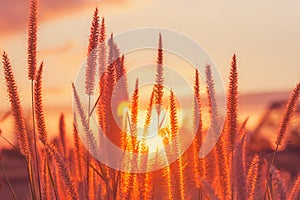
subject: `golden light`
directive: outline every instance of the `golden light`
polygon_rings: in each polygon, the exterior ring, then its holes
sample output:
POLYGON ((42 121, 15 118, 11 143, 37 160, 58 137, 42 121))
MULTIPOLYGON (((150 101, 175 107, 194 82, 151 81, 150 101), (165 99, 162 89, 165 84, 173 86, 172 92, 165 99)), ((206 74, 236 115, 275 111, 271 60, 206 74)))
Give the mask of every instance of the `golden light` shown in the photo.
MULTIPOLYGON (((151 120, 148 128, 147 129, 147 135, 145 135, 145 123, 149 110, 147 110, 149 106, 148 103, 148 99, 144 98, 150 95, 154 87, 148 85, 144 85, 139 87, 139 97, 140 97, 138 106, 137 125, 136 123, 137 129, 136 136, 138 141, 142 144, 144 144, 147 149, 149 154, 152 154, 158 151, 163 150, 166 146, 172 139, 170 136, 170 110, 168 104, 170 99, 166 96, 162 105, 160 114, 158 117, 155 104, 152 105, 151 116, 151 120)), ((131 110, 130 103, 127 101, 119 104, 117 108, 117 112, 119 116, 123 116, 123 121, 126 122, 126 125, 123 124, 123 129, 127 134, 129 139, 131 135, 130 129, 131 123, 131 110)), ((179 100, 175 94, 177 121, 178 130, 182 125, 182 121, 183 115, 179 100)), ((167 94, 171 91, 167 90, 164 92, 167 94)))
MULTIPOLYGON (((140 141, 144 140, 146 145, 147 145, 149 153, 154 153, 163 149, 164 149, 166 144, 172 140, 169 127, 169 112, 163 109, 159 117, 158 116, 154 107, 151 114, 151 122, 149 127, 147 136, 144 136, 144 124, 147 112, 147 110, 139 110, 139 114, 137 128, 137 140, 140 141)), ((178 109, 178 127, 180 127, 182 123, 181 113, 182 115, 182 113, 180 109, 178 109)), ((130 136, 130 126, 128 122, 127 125, 127 136, 130 136)), ((124 104, 125 109, 127 110, 122 113, 126 112, 126 115, 130 115, 130 111, 128 111, 126 106, 128 104, 124 104)), ((128 120, 128 116, 127 117, 128 120)))
POLYGON ((123 117, 124 113, 127 113, 128 109, 128 101, 125 101, 121 102, 118 106, 117 111, 117 115, 121 117, 122 115, 123 117))

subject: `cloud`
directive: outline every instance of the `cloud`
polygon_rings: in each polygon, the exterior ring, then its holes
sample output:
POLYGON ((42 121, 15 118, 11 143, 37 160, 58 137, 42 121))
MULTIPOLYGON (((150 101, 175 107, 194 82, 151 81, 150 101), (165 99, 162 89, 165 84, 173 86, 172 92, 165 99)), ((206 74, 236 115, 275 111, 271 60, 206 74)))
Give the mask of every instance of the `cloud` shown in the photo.
MULTIPOLYGON (((27 22, 29 14, 29 0, 0 0, 0 36, 4 36, 10 34, 18 32, 27 28, 27 22)), ((43 0, 39 2, 39 22, 55 18, 60 16, 65 15, 76 12, 82 10, 87 7, 92 6, 97 6, 97 0, 43 0)), ((99 5, 113 4, 116 5, 123 5, 131 0, 99 0, 99 5)))
POLYGON ((68 41, 60 45, 46 48, 42 49, 39 50, 39 53, 41 57, 45 57, 50 55, 61 54, 62 54, 74 48, 75 48, 76 44, 74 41, 68 41))

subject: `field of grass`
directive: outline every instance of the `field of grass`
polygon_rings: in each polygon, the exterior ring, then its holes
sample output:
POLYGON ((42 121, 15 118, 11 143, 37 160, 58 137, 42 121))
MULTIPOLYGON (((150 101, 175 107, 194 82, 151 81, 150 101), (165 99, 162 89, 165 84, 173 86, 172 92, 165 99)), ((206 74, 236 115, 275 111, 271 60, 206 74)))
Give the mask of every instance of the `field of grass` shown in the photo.
MULTIPOLYGON (((164 89, 164 61, 163 36, 159 33, 156 63, 156 79, 146 106, 147 110, 142 131, 138 130, 140 101, 139 81, 137 76, 134 92, 129 95, 126 77, 126 69, 124 58, 114 40, 113 35, 107 38, 104 18, 100 19, 97 7, 94 12, 90 33, 84 83, 84 94, 88 99, 88 108, 83 104, 82 95, 75 84, 69 85, 73 92, 74 110, 73 130, 66 130, 64 115, 60 119, 58 137, 50 140, 44 114, 43 93, 43 70, 48 64, 37 61, 37 0, 31 0, 30 17, 28 31, 28 79, 31 83, 31 123, 26 121, 14 75, 10 57, 4 52, 2 56, 2 65, 14 124, 17 146, 6 139, 4 130, 0 137, 9 143, 12 150, 3 151, 0 162, 2 181, 3 199, 145 199, 236 199, 295 200, 300 199, 300 177, 299 168, 288 166, 292 163, 285 160, 299 160, 299 144, 289 144, 299 139, 299 131, 292 121, 295 112, 299 113, 298 101, 300 93, 300 81, 294 88, 287 103, 272 105, 254 132, 248 132, 246 127, 248 118, 240 119, 239 114, 238 66, 236 55, 232 56, 227 93, 225 124, 221 124, 221 114, 219 113, 214 81, 210 65, 206 66, 205 88, 200 87, 200 73, 195 69, 194 84, 193 111, 190 115, 192 120, 191 127, 186 124, 179 125, 179 111, 174 91, 164 89), (135 156, 122 158, 130 172, 114 169, 95 159, 93 155, 103 154, 99 141, 102 137, 91 126, 91 116, 94 111, 97 119, 97 127, 101 127, 106 137, 124 151, 139 154, 147 154, 146 160, 135 156), (203 98, 207 98, 210 129, 214 135, 221 134, 212 150, 203 158, 198 157, 200 149, 205 140, 210 139, 207 128, 203 122, 203 98), (256 140, 266 130, 266 126, 276 126, 275 140, 268 149, 258 148, 261 143, 256 140), (129 110, 119 118, 115 119, 111 103, 115 94, 119 103, 127 102, 129 110), (144 168, 162 159, 167 163, 162 169, 140 173, 134 173, 138 167, 144 168), (157 137, 161 143, 160 147, 155 146, 153 152, 153 143, 148 137, 152 123, 157 123, 157 137), (184 137, 176 137, 181 132, 190 129, 195 135, 192 142, 183 153, 185 142, 184 137), (280 116, 280 120, 270 119, 271 112, 281 110, 275 116, 280 116), (73 132, 72 146, 67 139, 66 132, 73 132), (95 105, 91 100, 92 96, 98 93, 94 91, 100 91, 95 105), (174 162, 171 155, 178 155, 174 162), (96 73, 100 73, 100 79, 96 78, 96 73), (164 112, 164 101, 168 112, 164 112), (206 90, 206 97, 201 96, 206 90), (121 129, 117 124, 123 124, 121 129)), ((105 149, 106 160, 111 156, 109 149, 105 149)))

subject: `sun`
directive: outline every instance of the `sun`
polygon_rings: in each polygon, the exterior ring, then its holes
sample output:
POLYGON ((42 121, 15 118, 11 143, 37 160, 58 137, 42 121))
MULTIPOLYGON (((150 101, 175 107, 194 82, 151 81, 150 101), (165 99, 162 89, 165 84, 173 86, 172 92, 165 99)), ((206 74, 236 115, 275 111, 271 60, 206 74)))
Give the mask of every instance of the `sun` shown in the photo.
MULTIPOLYGON (((168 113, 166 110, 162 110, 162 111, 159 117, 155 109, 153 109, 151 115, 151 120, 150 125, 148 129, 147 135, 144 135, 144 125, 147 112, 146 110, 139 110, 139 114, 137 128, 137 141, 141 141, 144 140, 146 145, 148 149, 148 153, 154 153, 163 149, 164 149, 164 141, 165 141, 168 134, 161 134, 164 132, 169 129, 168 128, 168 113)), ((127 131, 127 136, 130 136, 130 132, 127 131)), ((129 130, 129 124, 126 129, 129 130)))
MULTIPOLYGON (((148 128, 147 135, 145 135, 144 126, 145 128, 145 122, 148 110, 143 109, 139 109, 138 112, 137 129, 137 133, 136 138, 139 143, 143 141, 147 148, 150 155, 158 151, 163 150, 168 143, 172 140, 170 132, 169 122, 170 114, 168 109, 162 109, 159 117, 154 105, 151 114, 151 121, 148 128)), ((126 118, 127 124, 121 128, 126 132, 128 139, 131 135, 130 130, 130 117, 131 115, 130 108, 128 108, 128 102, 122 102, 118 107, 118 114, 123 116, 123 118, 126 118)), ((179 108, 177 108, 178 128, 182 127, 182 110, 179 108)))

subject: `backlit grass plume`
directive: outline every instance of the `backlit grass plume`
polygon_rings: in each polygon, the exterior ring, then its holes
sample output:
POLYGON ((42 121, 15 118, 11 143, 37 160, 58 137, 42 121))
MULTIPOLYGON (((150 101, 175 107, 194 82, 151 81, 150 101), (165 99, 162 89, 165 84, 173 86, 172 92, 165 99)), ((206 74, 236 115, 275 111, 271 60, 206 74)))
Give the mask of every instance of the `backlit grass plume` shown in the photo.
POLYGON ((22 107, 21 106, 19 94, 17 90, 17 88, 11 65, 7 54, 4 52, 2 56, 2 60, 4 71, 7 89, 8 96, 10 101, 12 114, 14 118, 14 122, 15 126, 17 139, 21 153, 26 157, 29 158, 30 156, 28 137, 26 129, 25 124, 22 107))
POLYGON ((86 115, 80 100, 80 98, 78 94, 74 84, 72 84, 73 93, 74 97, 74 100, 77 112, 79 113, 81 124, 83 128, 86 140, 88 145, 87 149, 94 155, 98 155, 98 148, 96 140, 91 129, 90 128, 88 120, 87 115, 86 115))
POLYGON ((99 83, 99 91, 101 95, 100 94, 99 99, 97 107, 98 123, 101 127, 104 126, 103 123, 103 95, 106 73, 105 75, 106 68, 107 54, 106 37, 106 33, 105 20, 103 17, 101 22, 99 34, 98 57, 98 63, 99 83))
POLYGON ((259 173, 260 159, 258 155, 255 155, 253 158, 251 163, 248 169, 247 177, 248 193, 248 199, 250 200, 255 200, 256 188, 259 187, 259 173))
POLYGON ((31 102, 32 118, 33 140, 34 145, 32 149, 33 149, 35 161, 36 169, 37 179, 39 192, 39 196, 41 199, 42 194, 41 194, 40 173, 40 169, 38 159, 38 154, 36 132, 35 116, 34 99, 34 80, 36 75, 37 59, 37 21, 38 5, 38 1, 36 0, 30 0, 30 12, 28 30, 28 47, 27 51, 28 61, 28 77, 31 82, 31 102))
MULTIPOLYGON (((270 163, 269 164, 269 168, 272 166, 275 159, 275 154, 277 153, 279 146, 286 142, 286 141, 288 137, 289 136, 287 131, 289 123, 291 120, 297 105, 300 93, 300 81, 296 86, 291 96, 290 97, 286 107, 286 109, 279 128, 278 133, 276 140, 276 148, 274 152, 273 151, 273 156, 270 163)), ((267 185, 265 194, 265 198, 268 194, 269 196, 269 190, 271 187, 272 178, 272 174, 268 172, 267 185)))
POLYGON ((30 80, 34 80, 35 78, 36 69, 37 61, 37 54, 36 56, 37 48, 37 19, 38 1, 36 0, 30 0, 30 15, 28 29, 28 48, 27 52, 28 54, 28 77, 30 80))
MULTIPOLYGON (((200 76, 198 70, 195 71, 194 94, 185 97, 183 107, 179 108, 175 93, 171 89, 167 105, 164 105, 164 63, 163 37, 159 34, 156 62, 156 70, 150 97, 144 97, 143 90, 139 90, 139 79, 137 79, 133 93, 129 99, 126 74, 130 61, 125 66, 126 55, 123 55, 113 37, 112 33, 106 42, 106 31, 104 17, 100 23, 98 9, 94 11, 87 52, 88 56, 85 77, 82 83, 84 87, 84 97, 89 97, 89 105, 86 110, 76 87, 72 84, 74 106, 73 131, 73 145, 67 140, 69 117, 61 115, 56 133, 51 127, 51 135, 46 129, 46 117, 44 116, 42 84, 44 67, 43 62, 37 70, 37 0, 31 0, 28 37, 28 77, 31 83, 32 113, 33 126, 26 127, 23 111, 10 60, 4 51, 2 58, 2 62, 7 91, 11 109, 0 119, 1 123, 11 112, 14 123, 16 137, 19 148, 4 137, 4 130, 0 131, 0 136, 25 158, 28 181, 21 186, 26 189, 29 182, 30 195, 20 197, 34 200, 61 199, 83 200, 96 199, 116 200, 155 199, 185 199, 208 200, 214 199, 251 200, 261 199, 270 200, 284 199, 295 200, 300 198, 300 181, 299 174, 295 177, 285 178, 280 162, 274 162, 279 147, 284 147, 289 137, 288 128, 297 106, 300 93, 300 83, 298 83, 288 102, 278 129, 275 151, 268 150, 258 153, 251 149, 253 134, 247 130, 246 125, 248 118, 243 122, 238 121, 238 73, 236 55, 232 57, 227 95, 227 116, 222 116, 219 112, 218 101, 212 69, 208 64, 205 70, 208 102, 200 92, 200 76), (124 156, 121 162, 129 172, 123 171, 104 165, 105 161, 114 156, 112 149, 98 145, 103 137, 94 129, 101 130, 114 145, 129 153, 129 157, 124 156), (153 172, 131 173, 139 169, 151 169, 165 163, 163 168, 153 172), (93 111, 97 107, 98 123, 92 124, 91 107, 93 111), (99 93, 96 105, 90 105, 93 95, 99 93), (209 154, 199 157, 199 152, 203 147, 209 154), (42 145, 37 145, 35 137, 36 129, 42 145), (185 106, 188 99, 193 108, 188 110, 185 106), (185 138, 195 136, 191 145, 185 138), (179 116, 180 111, 189 111, 188 115, 179 116), (117 104, 112 106, 112 100, 117 100, 117 104), (175 161, 169 158, 177 154, 175 161), (225 117, 225 128, 221 123, 225 117), (217 143, 213 148, 208 145, 217 143), (142 122, 144 127, 139 129, 142 122), (101 162, 97 159, 101 155, 101 162), (95 76, 97 72, 101 76, 95 76)), ((18 195, 4 168, 1 167, 10 191, 15 200, 18 195)), ((276 122, 272 119, 272 126, 276 122)), ((257 126, 262 127, 263 122, 257 126)))
MULTIPOLYGON (((230 180, 229 175, 228 160, 226 148, 225 149, 224 139, 221 134, 219 138, 217 143, 215 147, 216 148, 218 165, 219 165, 219 173, 220 177, 218 178, 219 180, 219 187, 221 191, 221 195, 220 196, 225 199, 230 197, 231 193, 230 180)), ((218 134, 221 131, 220 118, 217 107, 216 95, 214 86, 214 82, 211 69, 209 65, 207 65, 206 68, 206 76, 207 90, 209 98, 209 104, 211 116, 211 126, 214 132, 214 134, 218 134)))
POLYGON ((207 87, 208 101, 211 117, 211 122, 214 133, 215 134, 216 134, 220 133, 221 129, 220 121, 220 117, 218 112, 217 105, 216 95, 215 86, 211 69, 210 65, 208 65, 207 64, 205 74, 206 72, 206 83, 207 87))
POLYGON ((75 188, 75 185, 71 177, 70 171, 69 170, 67 166, 63 157, 55 146, 50 144, 47 144, 46 147, 48 153, 54 158, 55 162, 58 167, 59 172, 68 192, 68 194, 71 198, 73 200, 79 200, 78 195, 75 188))
POLYGON ((280 127, 278 131, 278 133, 276 141, 276 151, 280 145, 282 145, 288 137, 287 132, 288 125, 291 119, 296 108, 300 93, 300 81, 296 86, 287 104, 285 113, 282 119, 280 127))
POLYGON ((245 156, 246 152, 245 146, 248 138, 247 137, 247 133, 245 133, 245 130, 242 130, 243 137, 240 143, 236 145, 235 150, 231 153, 233 153, 232 158, 232 167, 231 165, 232 171, 232 176, 231 180, 232 184, 231 185, 233 193, 232 195, 236 197, 238 199, 247 199, 248 195, 247 187, 245 187, 247 184, 247 180, 246 173, 247 173, 245 165, 245 156))
POLYGON ((111 65, 115 65, 118 58, 119 58, 120 54, 120 52, 115 42, 114 41, 114 37, 112 33, 111 35, 107 42, 108 44, 109 49, 108 52, 107 64, 108 66, 111 65))
POLYGON ((115 95, 117 95, 117 101, 120 103, 128 101, 129 97, 128 93, 128 89, 126 73, 125 62, 125 58, 123 54, 122 56, 117 58, 115 67, 116 75, 116 81, 118 84, 116 87, 115 91, 115 95))
MULTIPOLYGON (((226 143, 227 141, 227 151, 231 156, 232 157, 228 159, 229 161, 229 165, 231 165, 231 173, 230 171, 231 176, 233 176, 233 170, 234 170, 233 166, 235 161, 234 160, 234 151, 236 144, 237 131, 238 121, 237 111, 238 101, 238 79, 237 66, 236 55, 234 54, 232 58, 229 80, 228 92, 227 101, 226 125, 225 126, 227 134, 225 138, 224 139, 226 143)), ((231 178, 231 184, 232 196, 234 196, 234 182, 233 178, 231 178)), ((246 196, 245 192, 238 191, 237 195, 241 195, 242 199, 244 194, 246 196)), ((239 157, 237 161, 241 161, 240 159, 242 158, 242 154, 238 154, 239 157)), ((246 181, 245 180, 244 177, 240 177, 242 182, 246 181)), ((242 162, 239 163, 242 167, 242 162)))
POLYGON ((112 129, 111 124, 113 120, 112 115, 111 105, 111 101, 113 93, 113 90, 115 86, 116 82, 116 78, 114 62, 112 62, 113 56, 112 48, 113 40, 113 36, 110 36, 112 37, 108 40, 108 44, 110 51, 108 59, 108 65, 106 71, 102 95, 102 104, 103 108, 102 115, 103 113, 102 120, 103 126, 102 128, 107 135, 112 132, 112 129))
POLYGON ((131 136, 132 144, 131 143, 133 149, 131 150, 135 151, 137 147, 137 130, 138 116, 138 112, 139 94, 138 84, 138 80, 137 78, 135 85, 135 89, 132 96, 131 105, 131 117, 130 128, 130 132, 131 136))
POLYGON ((289 194, 287 199, 290 200, 299 199, 300 197, 300 173, 299 171, 297 176, 298 177, 296 177, 290 192, 290 194, 289 194))
POLYGON ((238 119, 237 115, 238 93, 238 79, 236 55, 234 54, 232 58, 231 66, 230 71, 229 83, 227 101, 227 117, 228 145, 228 151, 232 154, 236 142, 237 128, 238 123, 237 119, 238 119))
POLYGON ((170 116, 170 122, 171 138, 174 140, 171 142, 175 142, 175 149, 173 149, 174 153, 177 155, 181 155, 178 159, 177 161, 178 167, 176 179, 177 184, 176 185, 178 186, 177 189, 179 192, 179 196, 181 200, 185 199, 185 182, 184 171, 185 165, 184 158, 186 158, 182 155, 181 154, 181 146, 178 133, 178 125, 177 112, 177 108, 175 100, 174 92, 171 89, 170 94, 169 100, 170 116))
POLYGON ((83 166, 81 157, 80 156, 82 153, 82 149, 78 133, 77 129, 75 124, 76 124, 75 120, 74 118, 73 127, 73 132, 74 146, 75 156, 76 158, 75 163, 76 161, 75 167, 77 174, 78 180, 81 181, 82 181, 83 174, 82 169, 83 171, 83 166))
POLYGON ((273 166, 272 165, 270 171, 273 176, 273 179, 274 191, 278 200, 286 200, 287 196, 286 198, 286 189, 282 178, 279 170, 278 170, 273 166))
POLYGON ((59 121, 59 132, 61 144, 63 152, 63 155, 66 156, 67 156, 67 141, 66 136, 67 138, 66 133, 67 135, 66 131, 65 118, 63 113, 61 113, 59 121))
POLYGON ((50 200, 50 181, 49 176, 47 164, 48 166, 48 164, 46 159, 45 158, 43 162, 42 179, 42 199, 45 200, 50 200))
POLYGON ((94 14, 91 28, 90 32, 89 43, 88 49, 87 56, 86 77, 85 83, 86 89, 86 94, 90 95, 94 94, 95 80, 96 71, 97 59, 97 49, 99 37, 99 23, 98 8, 96 8, 94 12, 94 14))
POLYGON ((193 152, 193 162, 194 178, 198 188, 200 188, 201 184, 201 180, 200 177, 204 178, 204 165, 205 167, 204 159, 199 159, 200 144, 201 146, 203 141, 202 119, 201 115, 202 115, 201 107, 200 86, 199 74, 198 70, 195 70, 194 92, 194 106, 193 125, 193 129, 195 136, 195 138, 192 144, 193 152))
POLYGON ((153 109, 154 96, 155 92, 154 94, 154 88, 151 93, 150 99, 147 109, 146 117, 144 125, 143 135, 145 138, 147 134, 148 136, 149 130, 149 128, 151 124, 152 109, 153 109))
MULTIPOLYGON (((105 20, 103 17, 102 19, 99 32, 99 47, 98 52, 99 50, 98 56, 99 72, 99 76, 100 78, 103 74, 105 70, 106 64, 107 55, 106 48, 106 33, 105 20)), ((102 88, 100 85, 100 89, 102 88)))
POLYGON ((163 87, 164 89, 163 82, 164 84, 163 74, 164 70, 163 69, 163 50, 162 37, 160 33, 159 35, 159 39, 157 57, 157 62, 156 60, 157 66, 156 80, 155 91, 155 97, 156 109, 158 116, 159 116, 161 112, 161 108, 163 100, 163 87))
POLYGON ((177 136, 178 132, 178 126, 177 111, 175 99, 174 93, 171 89, 169 101, 170 113, 170 126, 172 138, 175 138, 177 136))
MULTIPOLYGON (((166 192, 164 193, 166 193, 164 197, 164 199, 175 199, 174 197, 174 193, 173 188, 174 188, 173 184, 172 173, 170 166, 166 166, 163 170, 163 177, 164 183, 163 188, 164 188, 166 192)), ((155 195, 154 193, 153 196, 155 195)))
POLYGON ((46 130, 46 126, 44 116, 43 108, 42 91, 42 80, 43 66, 43 62, 37 72, 36 80, 34 88, 34 99, 35 107, 34 105, 35 111, 35 115, 37 123, 37 127, 39 138, 43 144, 46 144, 47 142, 48 135, 46 130))

